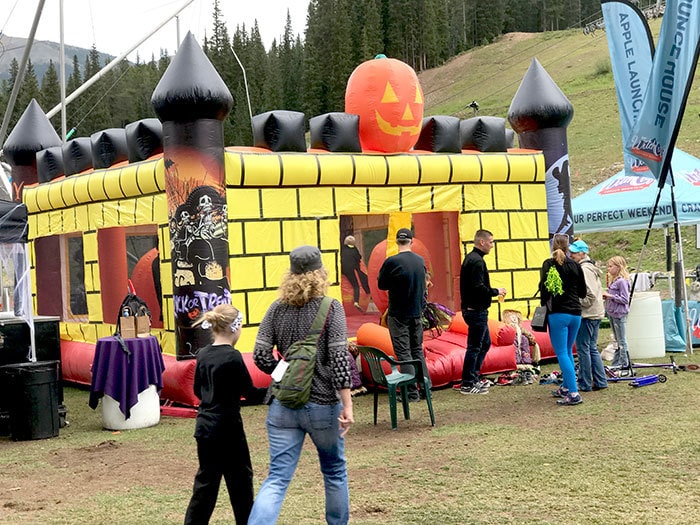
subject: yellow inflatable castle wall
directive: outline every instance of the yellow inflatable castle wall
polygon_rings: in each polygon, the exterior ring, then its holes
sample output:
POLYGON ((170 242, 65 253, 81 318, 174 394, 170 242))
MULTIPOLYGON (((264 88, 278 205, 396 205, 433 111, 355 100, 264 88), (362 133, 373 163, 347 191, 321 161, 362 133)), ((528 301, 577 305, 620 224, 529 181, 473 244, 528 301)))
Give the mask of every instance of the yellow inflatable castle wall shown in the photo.
MULTIPOLYGON (((508 301, 502 305, 495 303, 490 317, 499 318, 498 308, 507 307, 529 312, 538 281, 540 264, 549 254, 543 154, 534 151, 512 150, 507 153, 420 154, 414 153, 391 155, 250 152, 228 148, 225 154, 226 193, 232 302, 243 310, 246 321, 239 347, 244 351, 252 349, 257 327, 269 304, 276 298, 276 290, 288 263, 288 251, 301 244, 319 245, 332 283, 331 294, 340 300, 340 217, 346 215, 448 212, 457 213, 461 256, 469 252, 474 232, 481 227, 493 232, 497 242, 488 260, 493 286, 509 289, 508 301)), ((100 273, 108 270, 98 259, 98 231, 105 228, 151 224, 157 226, 161 276, 170 276, 170 240, 164 188, 164 167, 162 158, 81 174, 27 188, 22 196, 29 213, 30 248, 35 272, 33 244, 38 238, 82 232, 88 309, 88 322, 61 321, 61 338, 91 343, 114 332, 114 312, 103 312, 100 294, 100 273)), ((172 283, 162 278, 163 329, 155 330, 166 353, 174 354, 172 283)))
POLYGON ((364 115, 347 110, 335 124, 346 130, 353 121, 359 122, 359 145, 345 153, 319 152, 313 129, 327 130, 320 116, 310 120, 312 150, 306 151, 304 115, 292 112, 255 116, 253 126, 267 130, 269 118, 295 121, 297 144, 294 148, 223 148, 222 120, 231 108, 231 94, 193 38, 189 34, 156 88, 152 101, 162 124, 163 154, 135 162, 90 169, 25 187, 21 197, 28 210, 33 283, 42 282, 41 298, 34 284, 35 311, 44 310, 48 265, 56 272, 58 257, 66 273, 65 253, 54 253, 66 239, 81 236, 85 304, 79 316, 65 315, 67 293, 51 297, 53 312, 63 307, 61 339, 87 344, 114 333, 117 313, 110 310, 126 276, 123 230, 146 231, 157 238, 158 307, 162 315, 162 327, 154 329, 166 354, 192 356, 180 353, 183 317, 194 321, 203 307, 182 308, 184 294, 178 295, 178 272, 186 272, 188 261, 174 256, 182 231, 173 197, 186 197, 216 179, 218 241, 218 268, 217 279, 226 284, 210 295, 218 302, 230 299, 245 315, 244 330, 238 346, 244 352, 252 350, 259 322, 276 295, 281 278, 288 267, 288 252, 302 244, 318 245, 330 274, 331 295, 342 300, 341 249, 348 222, 384 227, 405 221, 431 250, 432 267, 441 273, 442 301, 459 310, 459 264, 470 249, 476 229, 492 231, 497 243, 488 258, 492 285, 509 290, 505 303, 494 303, 490 318, 500 318, 500 308, 516 309, 530 316, 541 263, 549 254, 545 156, 541 151, 514 149, 485 153, 464 149, 460 119, 445 117, 451 147, 431 149, 422 132, 435 123, 423 118, 423 93, 417 78, 407 65, 382 57, 358 67, 351 77, 345 105, 352 108, 352 100, 374 104, 374 111, 364 115), (399 145, 383 149, 375 138, 366 141, 371 115, 381 119, 380 135, 394 136, 399 145), (207 134, 220 137, 220 143, 202 144, 207 134), (218 80, 205 88, 197 84, 201 78, 218 80), (205 96, 201 104, 191 99, 192 92, 205 96), (193 74, 193 62, 208 74, 193 74), (394 125, 410 117, 412 126, 394 125), (181 177, 179 185, 173 184, 173 176, 181 177), (199 147, 201 155, 188 154, 199 147))

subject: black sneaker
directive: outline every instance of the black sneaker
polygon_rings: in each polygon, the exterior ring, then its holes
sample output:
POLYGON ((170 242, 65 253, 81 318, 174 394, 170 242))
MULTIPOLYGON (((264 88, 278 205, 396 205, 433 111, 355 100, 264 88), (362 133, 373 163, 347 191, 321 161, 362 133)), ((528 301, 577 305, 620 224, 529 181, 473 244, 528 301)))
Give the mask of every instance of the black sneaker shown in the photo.
POLYGON ((557 404, 563 406, 577 405, 583 403, 582 397, 577 393, 570 393, 561 399, 557 400, 557 404))
POLYGON ((465 395, 488 394, 489 390, 487 387, 485 387, 479 383, 478 383, 470 387, 463 387, 460 389, 460 393, 465 395))
POLYGON ((561 386, 556 390, 552 391, 552 396, 558 398, 565 398, 569 393, 568 389, 564 388, 566 387, 561 386))

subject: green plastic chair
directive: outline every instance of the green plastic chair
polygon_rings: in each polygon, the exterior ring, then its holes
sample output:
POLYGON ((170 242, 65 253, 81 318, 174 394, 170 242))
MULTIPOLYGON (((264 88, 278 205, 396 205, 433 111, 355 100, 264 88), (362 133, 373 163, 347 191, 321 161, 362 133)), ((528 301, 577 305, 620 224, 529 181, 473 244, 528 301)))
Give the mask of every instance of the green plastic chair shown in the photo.
POLYGON ((357 346, 358 350, 364 358, 368 366, 372 380, 375 384, 374 395, 374 425, 377 424, 378 403, 379 387, 387 388, 389 399, 392 430, 397 430, 397 388, 400 392, 405 420, 409 420, 410 416, 407 387, 412 384, 417 384, 422 388, 429 411, 431 420, 431 425, 435 427, 435 421, 430 389, 431 385, 429 377, 423 372, 423 363, 419 360, 396 361, 392 358, 377 348, 366 346, 357 346), (399 370, 399 365, 413 365, 415 373, 406 373, 399 370), (391 368, 391 373, 385 373, 382 362, 388 363, 391 368))

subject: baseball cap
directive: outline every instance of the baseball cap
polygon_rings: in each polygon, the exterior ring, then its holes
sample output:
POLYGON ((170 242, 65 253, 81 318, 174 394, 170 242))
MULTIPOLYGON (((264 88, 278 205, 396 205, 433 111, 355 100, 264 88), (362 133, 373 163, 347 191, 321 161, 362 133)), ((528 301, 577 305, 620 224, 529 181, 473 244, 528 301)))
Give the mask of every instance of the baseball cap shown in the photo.
POLYGON ((302 274, 322 268, 322 263, 321 254, 318 248, 314 246, 304 245, 296 248, 290 253, 290 272, 294 274, 302 274))
POLYGON ((404 228, 400 228, 402 229, 399 229, 396 235, 396 240, 409 240, 413 238, 413 234, 410 229, 404 228))
POLYGON ((577 240, 569 246, 569 251, 572 253, 578 253, 580 252, 588 254, 589 252, 589 248, 587 244, 582 240, 577 240))

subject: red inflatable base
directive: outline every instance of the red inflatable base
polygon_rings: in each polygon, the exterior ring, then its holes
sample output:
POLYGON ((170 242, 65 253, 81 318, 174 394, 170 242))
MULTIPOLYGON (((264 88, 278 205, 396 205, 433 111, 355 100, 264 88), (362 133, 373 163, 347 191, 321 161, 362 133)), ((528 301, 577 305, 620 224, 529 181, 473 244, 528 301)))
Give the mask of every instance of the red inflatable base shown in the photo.
MULTIPOLYGON (((175 356, 169 355, 163 355, 165 370, 163 374, 163 388, 160 393, 160 397, 168 406, 173 403, 197 408, 200 400, 194 395, 193 388, 194 373, 196 364, 196 359, 182 360, 177 360, 175 356)), ((61 340, 62 373, 64 381, 90 386, 91 382, 91 370, 94 357, 95 345, 87 343, 61 340)), ((263 373, 254 365, 252 353, 248 352, 242 355, 255 386, 260 387, 268 387, 271 380, 269 375, 263 373)), ((178 411, 173 411, 172 416, 178 411)))
MULTIPOLYGON (((428 370, 434 387, 447 386, 461 381, 468 328, 459 312, 454 317, 449 329, 436 336, 426 330, 424 337, 424 351, 428 370)), ((480 374, 489 375, 517 369, 514 343, 515 329, 499 321, 489 320, 489 331, 491 335, 492 345, 484 360, 480 374)), ((358 328, 356 344, 377 347, 389 355, 394 356, 393 349, 388 329, 377 324, 367 323, 358 328)), ((541 360, 553 358, 554 353, 547 333, 533 333, 540 348, 541 360)), ((362 374, 365 379, 371 381, 366 363, 362 361, 362 374)), ((524 328, 529 329, 529 324, 523 324, 524 328)))

